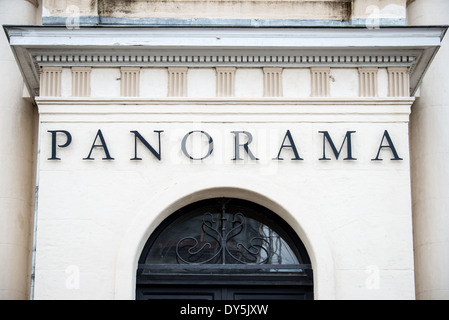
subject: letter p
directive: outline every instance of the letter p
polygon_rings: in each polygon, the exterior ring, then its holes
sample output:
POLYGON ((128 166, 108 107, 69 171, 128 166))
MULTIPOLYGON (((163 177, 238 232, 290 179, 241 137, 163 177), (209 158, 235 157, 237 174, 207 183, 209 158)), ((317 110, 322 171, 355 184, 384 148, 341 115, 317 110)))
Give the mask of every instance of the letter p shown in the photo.
POLYGON ((52 135, 52 154, 51 158, 48 158, 48 160, 62 160, 56 156, 56 153, 57 147, 64 148, 70 145, 72 138, 71 134, 67 131, 63 130, 58 130, 50 131, 49 129, 48 133, 49 131, 52 135), (58 145, 57 142, 57 134, 59 133, 64 134, 66 137, 66 142, 63 144, 58 145))

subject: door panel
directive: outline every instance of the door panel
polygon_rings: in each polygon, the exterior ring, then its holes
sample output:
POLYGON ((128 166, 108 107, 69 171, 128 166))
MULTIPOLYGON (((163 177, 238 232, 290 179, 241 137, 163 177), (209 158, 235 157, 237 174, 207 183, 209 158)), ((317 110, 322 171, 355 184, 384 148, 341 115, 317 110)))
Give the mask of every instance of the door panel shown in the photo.
POLYGON ((184 287, 172 286, 147 286, 143 287, 137 287, 137 296, 138 300, 222 300, 222 288, 206 287, 184 287))
POLYGON ((308 294, 306 290, 302 290, 299 288, 278 288, 274 287, 252 288, 226 288, 226 300, 308 300, 308 294))
POLYGON ((250 287, 228 286, 222 286, 218 287, 214 286, 138 286, 137 291, 137 299, 142 300, 308 300, 313 299, 313 295, 312 288, 308 286, 300 287, 255 286, 250 287))

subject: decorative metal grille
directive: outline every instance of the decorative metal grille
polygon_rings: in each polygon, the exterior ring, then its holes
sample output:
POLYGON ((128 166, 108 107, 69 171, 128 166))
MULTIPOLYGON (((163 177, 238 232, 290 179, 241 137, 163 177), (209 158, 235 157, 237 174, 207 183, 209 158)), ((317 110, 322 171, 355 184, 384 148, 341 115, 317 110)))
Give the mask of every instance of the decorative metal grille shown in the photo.
POLYGON ((136 275, 136 296, 142 299, 173 293, 178 297, 189 288, 196 292, 199 288, 215 290, 217 288, 232 292, 234 286, 244 290, 250 290, 266 296, 271 294, 271 289, 280 293, 285 299, 285 290, 292 290, 301 296, 305 293, 309 298, 313 299, 313 272, 307 252, 302 243, 293 230, 283 220, 278 218, 273 212, 264 207, 248 201, 232 198, 213 198, 200 201, 182 208, 162 223, 147 241, 140 258, 136 275), (181 285, 177 294, 176 288, 181 285))
MULTIPOLYGON (((183 264, 271 264, 274 256, 279 256, 276 251, 281 249, 281 242, 280 237, 269 228, 261 224, 254 221, 250 221, 241 213, 230 213, 226 212, 227 201, 224 199, 220 201, 221 208, 221 212, 215 213, 208 212, 203 215, 201 228, 205 237, 208 237, 208 241, 202 240, 191 236, 185 237, 179 240, 176 246, 176 256, 178 263, 183 264)), ((276 263, 282 263, 280 260, 276 263)))

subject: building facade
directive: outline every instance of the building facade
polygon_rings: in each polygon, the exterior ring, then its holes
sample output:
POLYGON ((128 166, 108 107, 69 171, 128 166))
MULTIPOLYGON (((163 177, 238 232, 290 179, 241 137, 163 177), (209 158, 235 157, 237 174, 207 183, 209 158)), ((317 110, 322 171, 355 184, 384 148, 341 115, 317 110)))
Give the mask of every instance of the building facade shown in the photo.
POLYGON ((2 81, 2 160, 0 218, 2 222, 0 297, 6 299, 183 299, 194 296, 203 299, 252 299, 263 296, 276 299, 449 299, 447 215, 448 188, 445 177, 448 136, 445 132, 448 52, 445 24, 449 23, 449 2, 441 0, 389 1, 330 0, 324 1, 13 1, 1 0, 0 15, 5 32, 0 61, 11 77, 2 81))

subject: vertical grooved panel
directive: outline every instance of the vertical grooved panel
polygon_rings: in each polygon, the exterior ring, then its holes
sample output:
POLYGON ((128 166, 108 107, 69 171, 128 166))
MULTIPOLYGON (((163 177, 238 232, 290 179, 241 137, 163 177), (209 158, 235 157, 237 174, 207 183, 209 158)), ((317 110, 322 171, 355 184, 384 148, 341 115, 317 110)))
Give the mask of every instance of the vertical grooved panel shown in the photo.
POLYGON ((410 94, 410 88, 409 71, 407 67, 388 67, 389 91, 389 97, 408 97, 410 94))
POLYGON ((234 85, 235 87, 235 75, 236 67, 217 67, 216 70, 217 79, 216 84, 216 93, 217 97, 233 97, 235 90, 234 85))
POLYGON ((91 92, 90 87, 90 80, 91 68, 89 67, 73 67, 72 70, 72 96, 77 97, 89 97, 91 92))
POLYGON ((378 68, 374 67, 364 67, 358 69, 359 73, 359 97, 378 97, 378 87, 377 83, 378 79, 378 68))
POLYGON ((173 97, 183 97, 187 96, 187 75, 188 67, 168 67, 168 74, 169 75, 168 82, 168 96, 173 97))
POLYGON ((45 96, 49 97, 54 96, 61 96, 61 79, 62 67, 42 67, 41 71, 41 75, 40 96, 45 96))
POLYGON ((264 69, 263 67, 264 79, 264 96, 267 97, 279 97, 283 96, 282 87, 282 74, 283 70, 282 68, 274 67, 265 67, 264 69))
POLYGON ((121 96, 128 97, 138 97, 140 93, 139 94, 140 88, 140 67, 121 67, 121 96))
POLYGON ((330 95, 330 88, 329 84, 330 78, 330 67, 314 67, 310 68, 311 74, 311 97, 326 97, 330 95))

